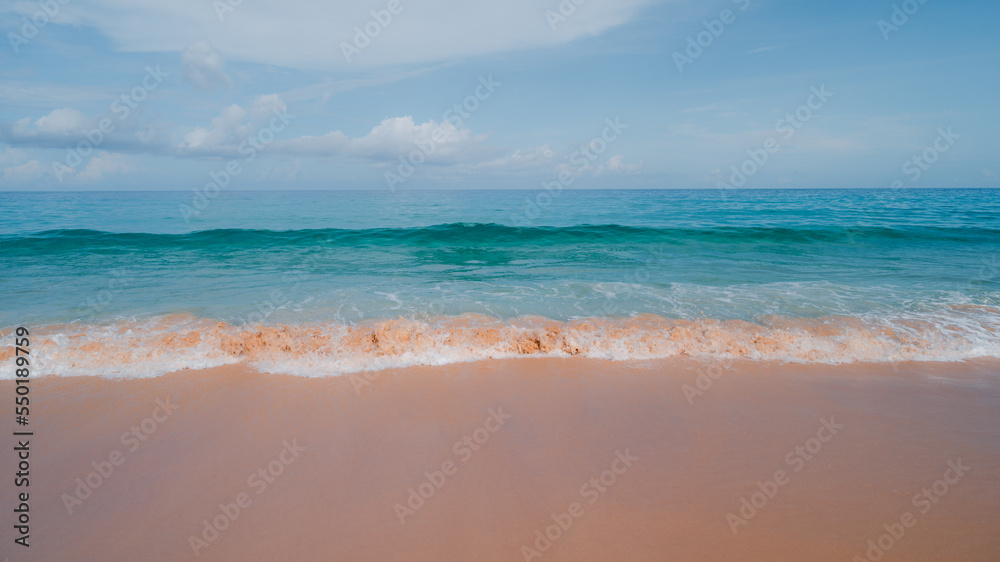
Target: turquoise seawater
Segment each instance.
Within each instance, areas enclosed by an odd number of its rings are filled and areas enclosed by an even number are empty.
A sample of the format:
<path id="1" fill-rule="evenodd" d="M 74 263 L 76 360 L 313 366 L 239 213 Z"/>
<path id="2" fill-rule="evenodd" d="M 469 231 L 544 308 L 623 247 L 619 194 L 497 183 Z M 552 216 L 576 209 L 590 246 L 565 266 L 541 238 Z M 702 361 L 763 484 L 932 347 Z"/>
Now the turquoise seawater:
<path id="1" fill-rule="evenodd" d="M 0 325 L 107 327 L 119 322 L 153 322 L 170 315 L 224 322 L 230 325 L 319 324 L 351 326 L 368 321 L 400 318 L 422 321 L 473 314 L 507 323 L 531 316 L 560 321 L 654 315 L 668 319 L 742 320 L 766 326 L 776 318 L 791 320 L 851 319 L 870 326 L 889 324 L 952 338 L 965 356 L 998 356 L 1000 293 L 1000 190 L 898 190 L 512 191 L 352 192 L 224 192 L 209 200 L 186 192 L 0 193 Z"/>

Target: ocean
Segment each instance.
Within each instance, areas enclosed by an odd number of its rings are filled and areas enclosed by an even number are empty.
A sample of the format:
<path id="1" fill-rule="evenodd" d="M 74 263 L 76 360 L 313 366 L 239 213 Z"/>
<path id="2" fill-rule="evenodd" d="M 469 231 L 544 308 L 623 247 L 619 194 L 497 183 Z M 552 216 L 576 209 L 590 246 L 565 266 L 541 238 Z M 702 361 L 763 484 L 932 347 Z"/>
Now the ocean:
<path id="1" fill-rule="evenodd" d="M 190 192 L 0 192 L 0 323 L 6 347 L 14 327 L 29 327 L 36 347 L 35 373 L 121 377 L 157 375 L 174 370 L 246 362 L 264 371 L 320 376 L 391 367 L 526 355 L 591 357 L 624 361 L 677 356 L 830 363 L 960 360 L 1000 356 L 1000 190 L 715 190 L 411 191 L 222 192 L 210 199 Z"/>

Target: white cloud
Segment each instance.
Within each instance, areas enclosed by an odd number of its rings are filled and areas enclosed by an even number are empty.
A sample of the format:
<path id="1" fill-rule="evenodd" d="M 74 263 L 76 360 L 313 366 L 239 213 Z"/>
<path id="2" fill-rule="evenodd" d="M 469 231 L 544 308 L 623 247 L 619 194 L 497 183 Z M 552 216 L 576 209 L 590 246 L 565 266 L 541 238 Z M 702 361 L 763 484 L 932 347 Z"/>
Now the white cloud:
<path id="1" fill-rule="evenodd" d="M 6 166 L 23 162 L 26 158 L 26 153 L 22 150 L 14 148 L 8 148 L 0 145 L 0 166 Z"/>
<path id="2" fill-rule="evenodd" d="M 259 179 L 268 182 L 279 182 L 287 184 L 293 184 L 301 178 L 303 173 L 303 166 L 301 158 L 293 158 L 295 159 L 283 166 L 278 166 L 263 170 L 258 175 Z"/>
<path id="3" fill-rule="evenodd" d="M 464 126 L 459 128 L 449 121 L 416 123 L 411 116 L 386 118 L 363 136 L 351 137 L 337 129 L 322 135 L 283 139 L 280 130 L 272 129 L 264 152 L 294 156 L 335 157 L 384 163 L 393 161 L 422 147 L 430 163 L 468 163 L 496 157 L 504 150 L 484 145 L 488 135 L 476 134 Z M 261 130 L 277 125 L 284 130 L 283 122 L 275 119 L 277 115 L 288 115 L 286 104 L 277 93 L 257 97 L 247 108 L 237 104 L 226 107 L 206 126 L 170 131 L 163 126 L 132 130 L 129 135 L 104 140 L 98 147 L 110 150 L 119 149 L 182 156 L 218 156 L 231 157 L 240 155 L 239 146 L 253 136 L 261 139 Z M 28 146 L 57 147 L 76 144 L 85 138 L 84 133 L 95 128 L 97 120 L 71 108 L 62 108 L 37 119 L 25 118 L 0 128 L 6 141 Z M 170 142 L 172 136 L 182 140 Z"/>
<path id="4" fill-rule="evenodd" d="M 626 164 L 624 161 L 624 155 L 617 154 L 610 157 L 604 164 L 598 165 L 594 172 L 596 176 L 606 172 L 613 173 L 619 173 L 630 174 L 639 173 L 642 168 L 642 161 L 637 164 Z"/>
<path id="5" fill-rule="evenodd" d="M 552 166 L 557 157 L 556 153 L 547 144 L 542 146 L 533 148 L 516 150 L 510 155 L 477 164 L 475 168 L 510 170 L 535 170 L 540 168 Z"/>
<path id="6" fill-rule="evenodd" d="M 467 128 L 457 128 L 448 121 L 438 123 L 432 120 L 417 125 L 410 116 L 385 119 L 364 136 L 352 138 L 338 130 L 318 137 L 306 136 L 274 143 L 274 151 L 297 155 L 336 156 L 385 162 L 396 162 L 400 156 L 407 156 L 416 150 L 426 154 L 426 162 L 450 164 L 471 162 L 494 156 L 499 149 L 485 146 L 486 135 L 477 135 Z"/>
<path id="7" fill-rule="evenodd" d="M 40 178 L 43 173 L 43 168 L 41 164 L 38 160 L 30 160 L 30 161 L 3 169 L 3 179 L 5 183 L 22 183 Z"/>
<path id="8" fill-rule="evenodd" d="M 143 123 L 137 118 L 122 120 L 118 117 L 108 114 L 95 117 L 88 116 L 77 110 L 70 108 L 59 108 L 35 120 L 26 117 L 14 122 L 0 123 L 0 141 L 14 145 L 62 149 L 83 145 L 110 150 L 122 149 L 128 151 L 162 151 L 169 146 L 169 134 L 166 123 Z M 97 129 L 101 119 L 109 119 L 114 128 L 111 133 L 104 133 Z"/>
<path id="9" fill-rule="evenodd" d="M 288 108 L 277 94 L 260 95 L 247 110 L 235 104 L 223 109 L 221 115 L 213 119 L 209 127 L 196 127 L 185 134 L 178 148 L 181 153 L 208 154 L 229 154 L 235 151 L 239 143 L 255 133 L 273 118 L 275 112 L 282 113 Z"/>
<path id="10" fill-rule="evenodd" d="M 136 167 L 131 164 L 131 159 L 123 154 L 102 151 L 88 162 L 87 166 L 75 176 L 77 180 L 84 181 L 96 181 L 104 179 L 108 176 L 111 175 L 134 171 Z"/>
<path id="11" fill-rule="evenodd" d="M 24 17 L 30 20 L 37 14 L 41 12 L 45 16 L 44 20 L 49 23 L 68 24 L 76 25 L 80 22 L 68 11 L 64 8 L 65 0 L 54 5 L 43 2 L 34 2 L 23 0 L 8 0 L 0 9 L 0 13 L 7 13 Z M 20 24 L 18 24 L 18 31 L 20 31 Z"/>
<path id="12" fill-rule="evenodd" d="M 2 178 L 4 184 L 13 183 L 22 183 L 37 179 L 43 174 L 43 168 L 41 164 L 38 160 L 29 160 L 27 154 L 23 150 L 8 148 L 0 145 L 0 178 Z"/>
<path id="13" fill-rule="evenodd" d="M 34 123 L 34 128 L 39 134 L 46 135 L 60 135 L 77 134 L 83 131 L 89 122 L 85 115 L 79 111 L 69 108 L 63 108 L 54 110 L 49 114 L 38 119 Z M 28 124 L 25 119 L 19 122 L 23 127 Z"/>
<path id="14" fill-rule="evenodd" d="M 206 91 L 214 91 L 219 88 L 231 85 L 231 79 L 224 69 L 225 62 L 221 55 L 213 49 L 211 43 L 207 40 L 200 40 L 190 45 L 182 52 L 181 59 L 182 78 L 197 88 Z"/>
<path id="15" fill-rule="evenodd" d="M 305 135 L 295 138 L 281 139 L 281 131 L 274 131 L 273 140 L 266 144 L 265 153 L 297 156 L 330 157 L 387 163 L 421 149 L 428 155 L 426 161 L 434 163 L 463 163 L 496 156 L 499 149 L 487 147 L 484 143 L 488 135 L 477 135 L 466 127 L 457 128 L 449 121 L 415 123 L 411 116 L 385 118 L 362 137 L 352 137 L 337 129 L 318 136 Z M 257 98 L 249 108 L 234 104 L 226 108 L 205 127 L 195 127 L 187 132 L 176 149 L 176 153 L 205 156 L 231 156 L 239 154 L 239 146 L 251 137 L 257 137 L 263 129 L 279 123 L 274 120 L 275 114 L 286 114 L 286 104 L 276 93 Z"/>
<path id="16" fill-rule="evenodd" d="M 84 4 L 70 3 L 63 9 L 81 21 L 100 30 L 125 52 L 181 51 L 194 42 L 208 36 L 231 59 L 300 68 L 326 68 L 347 66 L 340 43 L 353 43 L 356 27 L 362 29 L 374 19 L 371 13 L 385 10 L 389 0 L 285 0 L 279 3 L 243 2 L 220 15 L 213 6 L 230 4 L 226 1 L 182 0 L 137 3 L 133 0 L 92 0 Z M 565 1 L 576 10 L 553 30 L 545 12 L 558 10 L 560 1 L 510 0 L 503 2 L 468 2 L 464 0 L 401 0 L 402 8 L 359 54 L 352 58 L 353 65 L 422 63 L 562 44 L 578 38 L 597 35 L 635 18 L 639 10 L 655 0 L 588 0 L 579 6 Z"/>
<path id="17" fill-rule="evenodd" d="M 293 136 L 283 132 L 285 122 L 293 122 L 294 115 L 289 115 L 284 101 L 278 93 L 258 96 L 247 108 L 236 103 L 225 108 L 205 126 L 169 129 L 165 126 L 150 126 L 132 131 L 122 139 L 109 140 L 97 146 L 103 150 L 85 165 L 70 172 L 79 181 L 97 181 L 113 173 L 130 171 L 134 168 L 120 151 L 176 156 L 243 158 L 250 153 L 248 139 L 253 138 L 261 154 L 295 158 L 328 158 L 340 161 L 367 162 L 381 168 L 396 166 L 402 158 L 461 173 L 530 173 L 569 170 L 572 174 L 635 173 L 641 169 L 641 164 L 625 164 L 622 155 L 612 156 L 606 163 L 583 170 L 572 168 L 564 161 L 570 156 L 554 151 L 548 144 L 531 148 L 509 149 L 488 144 L 489 135 L 476 133 L 463 125 L 446 120 L 417 123 L 411 116 L 385 118 L 363 136 L 351 136 L 337 129 L 320 135 Z M 63 108 L 37 119 L 26 118 L 0 128 L 7 138 L 26 146 L 58 147 L 81 141 L 81 131 L 93 127 L 94 120 L 75 110 Z M 302 175 L 302 162 L 296 159 L 291 167 L 275 173 L 286 181 L 293 181 Z M 30 167 L 10 171 L 11 177 L 31 172 Z M 261 133 L 271 127 L 271 135 Z"/>

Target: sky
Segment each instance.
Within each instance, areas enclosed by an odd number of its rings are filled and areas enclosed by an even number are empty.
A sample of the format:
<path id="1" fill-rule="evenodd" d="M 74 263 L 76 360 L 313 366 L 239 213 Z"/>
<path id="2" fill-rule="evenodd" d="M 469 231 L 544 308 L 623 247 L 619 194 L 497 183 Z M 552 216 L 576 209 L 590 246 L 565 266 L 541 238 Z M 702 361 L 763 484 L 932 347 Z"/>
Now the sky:
<path id="1" fill-rule="evenodd" d="M 0 190 L 512 189 L 573 188 L 807 188 L 1000 187 L 1000 74 L 999 3 L 983 0 L 709 0 L 507 0 L 498 3 L 455 0 L 288 0 L 267 3 L 249 0 L 5 0 L 0 7 Z"/>

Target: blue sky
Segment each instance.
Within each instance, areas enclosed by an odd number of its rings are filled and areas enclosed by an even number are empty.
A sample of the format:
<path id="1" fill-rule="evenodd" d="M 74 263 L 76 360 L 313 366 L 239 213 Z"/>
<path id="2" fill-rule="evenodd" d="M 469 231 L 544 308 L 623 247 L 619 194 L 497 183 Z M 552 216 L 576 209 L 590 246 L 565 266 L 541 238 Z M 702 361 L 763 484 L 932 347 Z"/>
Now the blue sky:
<path id="1" fill-rule="evenodd" d="M 0 53 L 0 190 L 189 190 L 214 182 L 223 189 L 321 189 L 538 188 L 555 180 L 572 188 L 853 187 L 1000 187 L 1000 143 L 997 139 L 1000 38 L 995 29 L 1000 7 L 994 2 L 924 0 L 853 1 L 731 0 L 700 1 L 564 0 L 476 3 L 457 0 L 285 1 L 267 6 L 243 0 L 45 0 L 41 2 L 14 0 L 0 6 L 0 27 L 6 35 Z"/>

